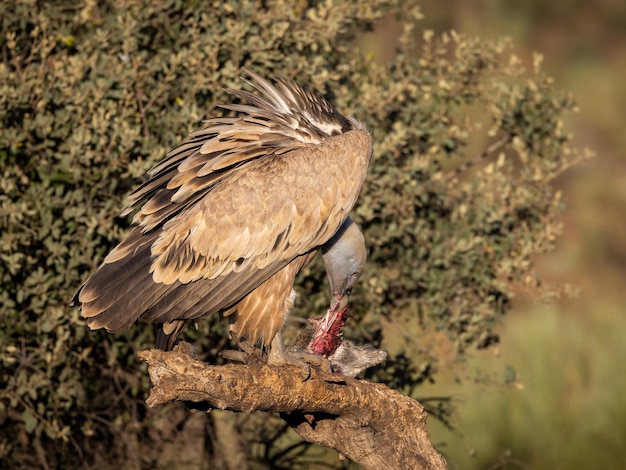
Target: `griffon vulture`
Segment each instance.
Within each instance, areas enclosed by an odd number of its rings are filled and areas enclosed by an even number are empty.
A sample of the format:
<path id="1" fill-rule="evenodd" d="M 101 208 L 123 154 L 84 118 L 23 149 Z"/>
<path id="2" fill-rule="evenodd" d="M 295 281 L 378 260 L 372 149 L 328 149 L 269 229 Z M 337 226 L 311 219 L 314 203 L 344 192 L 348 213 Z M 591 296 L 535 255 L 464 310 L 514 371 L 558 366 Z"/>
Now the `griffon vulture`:
<path id="1" fill-rule="evenodd" d="M 295 297 L 291 290 L 296 276 L 322 248 L 336 310 L 342 308 L 365 262 L 365 248 L 362 234 L 348 216 L 361 189 L 372 154 L 372 138 L 361 123 L 338 112 L 326 99 L 285 79 L 277 79 L 274 85 L 248 70 L 251 81 L 244 80 L 259 93 L 229 89 L 228 92 L 248 104 L 221 105 L 237 115 L 210 119 L 207 126 L 194 132 L 148 172 L 148 180 L 131 193 L 122 215 L 134 213 L 132 229 L 75 294 L 71 305 L 79 305 L 91 329 L 104 328 L 113 333 L 139 321 L 157 324 L 157 347 L 169 350 L 186 322 L 220 312 L 230 318 L 233 336 L 256 346 L 270 346 L 280 329 Z"/>

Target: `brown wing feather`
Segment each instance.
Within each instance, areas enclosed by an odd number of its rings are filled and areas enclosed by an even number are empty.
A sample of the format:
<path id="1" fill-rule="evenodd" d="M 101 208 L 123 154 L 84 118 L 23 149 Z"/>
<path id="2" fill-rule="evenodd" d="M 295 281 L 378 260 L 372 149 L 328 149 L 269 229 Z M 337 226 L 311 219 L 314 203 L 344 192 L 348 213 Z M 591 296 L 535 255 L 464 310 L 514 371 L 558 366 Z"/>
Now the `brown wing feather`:
<path id="1" fill-rule="evenodd" d="M 89 290 L 84 289 L 77 294 L 82 304 L 83 316 L 87 317 L 91 328 L 105 327 L 110 331 L 117 331 L 127 327 L 138 320 L 145 322 L 160 323 L 171 321 L 175 319 L 191 319 L 207 316 L 232 306 L 286 265 L 288 262 L 280 262 L 268 267 L 264 270 L 249 270 L 242 273 L 234 273 L 214 279 L 208 279 L 186 284 L 175 282 L 169 285 L 155 282 L 149 270 L 149 257 L 133 257 L 136 265 L 141 265 L 141 269 L 126 272 L 117 268 L 116 264 L 104 265 L 94 274 L 98 281 L 103 280 L 98 275 L 109 275 L 116 271 L 120 281 L 110 289 L 99 291 L 99 296 L 87 301 L 83 293 L 90 296 L 92 283 L 88 281 L 85 285 Z"/>
<path id="2" fill-rule="evenodd" d="M 370 142 L 369 135 L 363 131 L 354 131 L 331 138 L 315 147 L 296 150 L 284 155 L 260 161 L 246 171 L 233 174 L 207 195 L 196 205 L 165 224 L 162 233 L 152 247 L 154 262 L 152 267 L 156 282 L 172 283 L 176 280 L 193 281 L 203 278 L 213 278 L 248 266 L 260 269 L 278 259 L 291 259 L 322 244 L 332 236 L 347 216 L 355 201 L 365 173 L 366 164 L 359 163 L 359 157 L 368 152 Z M 179 253 L 189 252 L 205 261 L 183 270 L 173 262 Z M 339 153 L 352 153 L 353 157 L 342 165 L 332 164 Z M 282 243 L 275 244 L 282 237 Z"/>

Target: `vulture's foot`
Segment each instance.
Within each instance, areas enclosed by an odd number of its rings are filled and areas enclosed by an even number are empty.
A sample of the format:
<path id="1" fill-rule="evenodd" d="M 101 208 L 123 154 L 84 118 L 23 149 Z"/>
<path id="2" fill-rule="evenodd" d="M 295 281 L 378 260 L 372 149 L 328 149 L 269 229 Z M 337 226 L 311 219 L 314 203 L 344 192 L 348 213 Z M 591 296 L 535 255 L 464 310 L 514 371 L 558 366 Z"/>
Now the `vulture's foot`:
<path id="1" fill-rule="evenodd" d="M 253 366 L 260 366 L 267 363 L 267 354 L 261 349 L 244 340 L 238 339 L 231 331 L 231 338 L 235 343 L 239 350 L 224 350 L 219 352 L 219 356 L 223 357 L 228 360 L 239 362 Z"/>
<path id="2" fill-rule="evenodd" d="M 217 355 L 229 361 L 238 362 L 245 364 L 254 366 L 266 364 L 266 359 L 259 349 L 257 353 L 249 354 L 247 352 L 239 350 L 222 350 Z"/>
<path id="3" fill-rule="evenodd" d="M 274 365 L 278 366 L 287 364 L 302 368 L 304 375 L 303 381 L 308 380 L 311 376 L 311 368 L 314 367 L 325 373 L 331 373 L 331 368 L 330 361 L 322 356 L 308 352 L 304 350 L 299 350 L 293 349 L 286 350 L 283 341 L 282 336 L 279 332 L 273 340 L 270 346 L 267 363 L 270 365 Z"/>
<path id="4" fill-rule="evenodd" d="M 303 346 L 286 349 L 283 342 L 282 336 L 279 332 L 272 341 L 268 349 L 267 353 L 261 349 L 244 340 L 237 338 L 233 335 L 230 336 L 239 349 L 237 350 L 223 350 L 218 355 L 230 361 L 240 362 L 252 366 L 259 367 L 266 364 L 272 366 L 277 366 L 290 365 L 298 367 L 303 370 L 303 381 L 308 380 L 311 376 L 311 368 L 314 367 L 326 376 L 333 377 L 338 374 L 333 374 L 332 366 L 330 360 L 324 356 L 307 351 Z M 314 330 L 311 326 L 305 346 Z"/>

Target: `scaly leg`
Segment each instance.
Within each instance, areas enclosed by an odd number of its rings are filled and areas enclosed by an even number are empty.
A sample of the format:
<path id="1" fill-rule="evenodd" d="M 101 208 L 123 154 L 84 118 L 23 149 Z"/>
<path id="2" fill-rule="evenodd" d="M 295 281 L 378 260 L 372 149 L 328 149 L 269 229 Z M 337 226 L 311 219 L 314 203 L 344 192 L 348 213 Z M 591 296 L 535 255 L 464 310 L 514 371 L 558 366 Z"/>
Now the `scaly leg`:
<path id="1" fill-rule="evenodd" d="M 274 338 L 270 346 L 267 363 L 270 365 L 281 365 L 288 364 L 300 367 L 305 371 L 305 380 L 310 377 L 310 368 L 313 366 L 318 368 L 325 372 L 331 372 L 330 362 L 325 357 L 306 351 L 287 351 L 284 344 L 280 331 Z"/>

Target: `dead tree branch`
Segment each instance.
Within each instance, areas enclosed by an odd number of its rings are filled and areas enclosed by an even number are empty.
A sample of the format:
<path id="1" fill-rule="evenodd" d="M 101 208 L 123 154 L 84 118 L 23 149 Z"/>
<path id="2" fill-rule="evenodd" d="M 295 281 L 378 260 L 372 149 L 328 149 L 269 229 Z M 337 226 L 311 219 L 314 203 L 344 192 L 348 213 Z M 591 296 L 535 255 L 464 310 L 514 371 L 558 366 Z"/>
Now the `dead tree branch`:
<path id="1" fill-rule="evenodd" d="M 154 407 L 176 400 L 199 403 L 214 408 L 248 413 L 254 411 L 278 412 L 303 439 L 333 448 L 353 461 L 368 469 L 447 469 L 446 461 L 432 446 L 428 439 L 426 425 L 427 413 L 418 402 L 380 384 L 312 371 L 311 377 L 304 381 L 303 369 L 288 365 L 279 367 L 236 364 L 213 366 L 200 362 L 189 355 L 189 347 L 178 347 L 172 352 L 150 350 L 139 353 L 140 358 L 148 363 L 150 377 L 153 387 L 147 401 L 148 406 Z"/>

